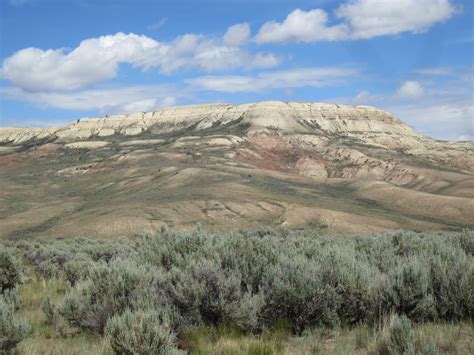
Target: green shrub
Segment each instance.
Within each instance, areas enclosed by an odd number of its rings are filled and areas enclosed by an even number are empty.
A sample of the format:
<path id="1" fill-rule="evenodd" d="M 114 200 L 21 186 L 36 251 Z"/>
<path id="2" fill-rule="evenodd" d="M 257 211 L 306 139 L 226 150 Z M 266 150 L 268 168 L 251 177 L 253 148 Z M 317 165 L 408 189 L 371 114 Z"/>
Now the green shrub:
<path id="1" fill-rule="evenodd" d="M 45 279 L 49 279 L 60 276 L 61 271 L 60 267 L 52 260 L 45 260 L 38 263 L 35 268 L 36 274 Z"/>
<path id="2" fill-rule="evenodd" d="M 14 289 L 8 289 L 4 291 L 2 295 L 0 295 L 0 297 L 2 297 L 4 301 L 14 306 L 14 309 L 17 310 L 19 309 L 21 301 L 21 297 L 20 294 L 16 288 Z"/>
<path id="3" fill-rule="evenodd" d="M 279 264 L 268 270 L 263 288 L 266 298 L 265 311 L 265 317 L 269 320 L 285 319 L 289 321 L 297 332 L 301 332 L 306 326 L 319 324 L 334 325 L 339 322 L 337 312 L 341 299 L 334 286 L 335 280 L 328 279 L 329 275 L 328 269 L 317 261 L 297 256 L 291 259 L 285 259 Z"/>
<path id="4" fill-rule="evenodd" d="M 21 272 L 20 267 L 15 257 L 13 249 L 8 249 L 0 245 L 0 293 L 2 293 L 6 290 L 14 288 L 20 280 Z"/>
<path id="5" fill-rule="evenodd" d="M 396 315 L 391 318 L 390 323 L 388 329 L 388 348 L 392 354 L 414 354 L 414 335 L 412 329 L 411 322 L 405 315 L 399 316 Z"/>
<path id="6" fill-rule="evenodd" d="M 466 229 L 461 233 L 458 236 L 461 248 L 464 250 L 467 255 L 474 256 L 474 230 L 470 230 Z"/>
<path id="7" fill-rule="evenodd" d="M 433 292 L 436 303 L 437 312 L 442 319 L 449 320 L 457 320 L 474 316 L 474 299 L 472 296 L 474 288 L 474 263 L 465 254 L 461 253 L 454 256 L 455 259 L 449 261 L 443 260 L 439 257 L 431 261 L 431 275 L 433 288 Z"/>
<path id="8" fill-rule="evenodd" d="M 150 310 L 146 310 L 136 311 L 126 310 L 123 314 L 114 316 L 107 322 L 106 333 L 110 339 L 111 346 L 116 354 L 132 355 L 137 354 L 147 355 L 162 354 L 167 354 L 173 349 L 175 337 L 169 325 L 163 315 L 156 311 Z"/>
<path id="9" fill-rule="evenodd" d="M 404 314 L 412 319 L 420 321 L 429 320 L 433 319 L 437 317 L 436 306 L 432 288 L 430 270 L 428 265 L 424 262 L 417 258 L 408 258 L 394 269 L 389 275 L 392 281 L 392 286 L 393 290 L 390 290 L 396 310 L 399 314 Z"/>
<path id="10" fill-rule="evenodd" d="M 140 289 L 139 285 L 146 274 L 146 269 L 138 266 L 133 262 L 118 260 L 109 265 L 103 264 L 94 265 L 91 269 L 88 278 L 79 282 L 67 292 L 59 309 L 60 314 L 64 316 L 72 325 L 98 333 L 103 333 L 104 328 L 108 319 L 114 315 L 122 312 L 127 308 L 131 307 Z"/>
<path id="11" fill-rule="evenodd" d="M 379 291 L 380 284 L 383 280 L 383 276 L 378 269 L 367 261 L 359 257 L 353 248 L 338 247 L 328 253 L 331 256 L 325 256 L 321 262 L 326 270 L 326 277 L 334 286 L 336 292 L 341 300 L 337 311 L 340 321 L 347 324 L 354 324 L 363 321 L 374 321 L 378 315 L 377 312 L 384 303 L 384 299 Z"/>
<path id="12" fill-rule="evenodd" d="M 224 270 L 216 263 L 208 260 L 204 260 L 192 264 L 185 270 L 172 269 L 168 274 L 168 278 L 158 287 L 172 306 L 177 310 L 181 317 L 181 326 L 202 324 L 214 326 L 230 322 L 249 330 L 258 328 L 260 311 L 263 304 L 263 298 L 261 294 L 254 294 L 241 289 L 241 279 L 239 273 Z"/>
<path id="13" fill-rule="evenodd" d="M 90 259 L 84 256 L 78 256 L 72 260 L 65 263 L 63 267 L 66 280 L 73 286 L 80 280 L 88 275 L 89 271 L 92 266 L 94 262 Z"/>
<path id="14" fill-rule="evenodd" d="M 433 320 L 471 320 L 474 314 L 474 262 L 473 249 L 474 231 L 464 231 L 460 233 L 440 232 L 419 233 L 402 231 L 386 232 L 371 236 L 339 237 L 321 237 L 314 231 L 282 231 L 265 228 L 261 230 L 214 234 L 201 229 L 179 233 L 164 229 L 155 236 L 136 241 L 116 240 L 103 241 L 88 239 L 0 242 L 1 251 L 7 248 L 15 251 L 1 254 L 8 270 L 14 270 L 13 282 L 6 282 L 2 292 L 14 296 L 14 286 L 19 280 L 19 267 L 13 255 L 20 252 L 39 274 L 45 277 L 64 274 L 69 286 L 58 310 L 72 325 L 101 334 L 109 318 L 121 315 L 126 308 L 134 312 L 145 309 L 166 310 L 170 325 L 179 334 L 186 326 L 227 325 L 254 332 L 264 329 L 278 320 L 285 320 L 294 331 L 301 332 L 306 328 L 321 325 L 329 327 L 348 324 L 378 324 L 390 314 L 396 313 L 418 322 Z M 1 273 L 0 280 L 8 279 L 8 273 Z M 380 349 L 389 346 L 380 341 Z"/>
<path id="15" fill-rule="evenodd" d="M 15 309 L 14 305 L 9 303 L 0 295 L 0 353 L 7 352 L 15 348 L 18 343 L 25 338 L 28 337 L 31 332 L 31 329 L 28 323 L 16 317 L 15 313 Z"/>

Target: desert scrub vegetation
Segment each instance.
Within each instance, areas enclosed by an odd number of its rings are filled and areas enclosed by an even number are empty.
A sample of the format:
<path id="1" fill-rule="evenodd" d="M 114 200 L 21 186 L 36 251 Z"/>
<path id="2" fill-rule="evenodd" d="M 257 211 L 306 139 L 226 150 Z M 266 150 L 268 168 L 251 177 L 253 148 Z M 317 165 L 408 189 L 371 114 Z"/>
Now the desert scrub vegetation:
<path id="1" fill-rule="evenodd" d="M 164 315 L 155 310 L 146 310 L 134 311 L 126 310 L 123 314 L 114 316 L 107 322 L 107 333 L 111 342 L 111 346 L 115 353 L 120 354 L 167 354 L 174 349 L 174 340 L 175 336 L 169 324 L 166 320 Z"/>
<path id="2" fill-rule="evenodd" d="M 21 274 L 20 266 L 12 249 L 5 248 L 2 244 L 0 247 L 0 353 L 6 353 L 15 348 L 18 343 L 30 334 L 30 326 L 28 322 L 19 318 L 16 313 L 20 303 L 18 294 L 16 291 L 16 285 L 19 283 Z"/>
<path id="3" fill-rule="evenodd" d="M 19 282 L 21 273 L 20 266 L 17 261 L 16 256 L 14 250 L 1 246 L 0 249 L 0 271 L 1 269 L 0 278 L 0 291 L 3 295 L 3 293 L 8 290 L 14 289 L 17 283 Z"/>
<path id="4" fill-rule="evenodd" d="M 0 265 L 7 270 L 4 291 L 14 301 L 17 288 L 22 297 L 18 311 L 9 312 L 11 317 L 23 316 L 34 325 L 31 337 L 19 343 L 20 352 L 30 349 L 35 340 L 44 346 L 46 339 L 54 339 L 57 344 L 87 340 L 95 350 L 83 344 L 77 347 L 92 352 L 125 354 L 194 353 L 253 353 L 257 354 L 338 352 L 342 353 L 362 351 L 375 354 L 423 354 L 471 352 L 474 341 L 472 322 L 474 304 L 474 233 L 468 230 L 461 232 L 416 232 L 396 231 L 367 236 L 320 236 L 312 230 L 296 231 L 266 229 L 228 233 L 211 233 L 201 229 L 185 232 L 163 229 L 154 236 L 130 240 L 105 240 L 81 239 L 3 241 Z M 460 328 L 451 338 L 460 339 L 455 346 L 438 334 Z M 334 334 L 347 345 L 344 349 L 325 344 Z M 29 333 L 19 331 L 22 340 Z"/>
<path id="5" fill-rule="evenodd" d="M 11 350 L 22 340 L 28 336 L 30 332 L 30 328 L 29 324 L 25 321 L 17 317 L 15 313 L 15 305 L 11 303 L 4 299 L 4 297 L 0 296 L 0 353 L 7 352 Z"/>

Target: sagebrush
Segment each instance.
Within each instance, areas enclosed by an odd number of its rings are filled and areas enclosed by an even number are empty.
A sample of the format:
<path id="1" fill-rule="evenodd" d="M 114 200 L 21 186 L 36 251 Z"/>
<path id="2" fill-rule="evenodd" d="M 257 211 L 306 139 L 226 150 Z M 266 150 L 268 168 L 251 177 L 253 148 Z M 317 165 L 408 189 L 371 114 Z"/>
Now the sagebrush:
<path id="1" fill-rule="evenodd" d="M 376 325 L 395 314 L 399 315 L 390 328 L 391 337 L 382 344 L 388 349 L 406 347 L 410 351 L 409 333 L 404 334 L 408 322 L 449 321 L 472 321 L 474 310 L 474 233 L 468 230 L 461 232 L 430 232 L 420 233 L 401 231 L 381 233 L 376 235 L 347 237 L 321 236 L 312 231 L 263 230 L 228 233 L 211 233 L 200 229 L 181 233 L 163 229 L 157 235 L 136 240 L 116 240 L 100 241 L 87 239 L 4 242 L 8 248 L 43 278 L 64 277 L 69 285 L 63 298 L 57 305 L 57 312 L 73 326 L 97 334 L 109 334 L 117 352 L 127 353 L 128 349 L 146 349 L 171 348 L 175 337 L 179 339 L 190 327 L 231 325 L 244 332 L 256 334 L 283 320 L 299 335 L 311 327 L 327 327 L 354 326 L 359 324 Z M 53 308 L 45 302 L 45 314 L 52 318 Z M 12 276 L 7 288 L 16 285 L 17 279 Z M 139 332 L 131 339 L 124 337 L 127 332 Z M 6 258 L 6 265 L 17 265 L 16 261 Z M 158 343 L 151 342 L 155 333 Z"/>

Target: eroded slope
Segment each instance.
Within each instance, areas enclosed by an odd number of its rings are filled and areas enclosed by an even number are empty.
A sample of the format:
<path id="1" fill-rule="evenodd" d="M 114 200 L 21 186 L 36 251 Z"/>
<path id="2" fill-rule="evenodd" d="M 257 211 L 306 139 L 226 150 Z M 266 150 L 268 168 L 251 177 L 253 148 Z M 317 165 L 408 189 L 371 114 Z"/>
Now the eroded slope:
<path id="1" fill-rule="evenodd" d="M 153 112 L 93 119 L 82 119 L 60 129 L 0 129 L 0 236 L 14 238 L 37 235 L 66 236 L 111 236 L 151 233 L 164 224 L 178 228 L 194 227 L 198 223 L 219 230 L 267 225 L 300 228 L 311 226 L 326 232 L 351 232 L 398 228 L 429 229 L 459 229 L 474 224 L 473 142 L 440 142 L 420 135 L 386 112 L 372 108 L 310 103 L 265 102 L 246 105 L 211 105 L 169 108 Z"/>

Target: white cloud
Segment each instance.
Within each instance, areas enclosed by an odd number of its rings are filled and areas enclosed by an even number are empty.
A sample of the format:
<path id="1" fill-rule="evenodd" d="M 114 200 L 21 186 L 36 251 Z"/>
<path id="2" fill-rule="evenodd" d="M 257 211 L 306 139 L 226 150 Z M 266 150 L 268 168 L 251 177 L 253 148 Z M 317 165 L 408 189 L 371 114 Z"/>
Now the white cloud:
<path id="1" fill-rule="evenodd" d="M 259 73 L 257 76 L 205 76 L 192 79 L 187 81 L 191 86 L 202 89 L 213 91 L 230 93 L 243 92 L 256 92 L 268 89 L 283 89 L 303 87 L 321 87 L 331 85 L 344 83 L 346 79 L 357 74 L 356 69 L 333 67 L 325 67 L 321 68 L 303 68 L 266 72 Z"/>
<path id="2" fill-rule="evenodd" d="M 145 36 L 119 33 L 112 36 L 103 36 L 82 41 L 78 47 L 68 53 L 63 49 L 50 49 L 45 51 L 37 48 L 28 48 L 21 50 L 4 60 L 0 74 L 2 78 L 7 79 L 17 86 L 26 90 L 35 91 L 74 90 L 79 89 L 103 80 L 110 79 L 116 76 L 119 63 L 129 63 L 136 66 L 146 66 L 148 53 L 163 50 L 159 43 Z"/>
<path id="3" fill-rule="evenodd" d="M 336 11 L 337 17 L 346 21 L 351 27 L 351 39 L 364 39 L 386 35 L 393 35 L 405 32 L 412 32 L 417 33 L 425 31 L 435 24 L 447 20 L 455 13 L 456 9 L 449 0 L 357 0 L 340 6 Z"/>
<path id="4" fill-rule="evenodd" d="M 174 87 L 163 85 L 136 86 L 116 88 L 107 88 L 88 90 L 73 92 L 38 92 L 34 93 L 23 90 L 19 88 L 1 88 L 2 94 L 11 99 L 26 101 L 41 106 L 73 110 L 92 110 L 97 109 L 105 113 L 121 113 L 143 111 L 148 111 L 158 107 L 175 105 L 178 94 Z"/>
<path id="5" fill-rule="evenodd" d="M 400 88 L 392 92 L 383 94 L 370 94 L 366 91 L 362 91 L 353 98 L 334 98 L 331 102 L 344 102 L 350 104 L 368 104 L 385 110 L 392 113 L 414 129 L 423 134 L 440 139 L 459 140 L 473 139 L 474 135 L 474 102 L 472 96 L 472 89 L 473 81 L 466 81 L 462 74 L 453 72 L 456 76 L 450 81 L 440 86 L 435 80 L 422 89 L 423 93 L 414 100 L 412 95 L 400 95 Z M 402 85 L 402 87 L 417 87 L 419 83 L 411 85 Z"/>
<path id="6" fill-rule="evenodd" d="M 419 82 L 415 81 L 407 81 L 398 89 L 397 94 L 400 97 L 406 99 L 417 99 L 423 96 L 425 92 L 425 91 L 423 87 Z"/>
<path id="7" fill-rule="evenodd" d="M 223 35 L 223 44 L 227 46 L 239 46 L 244 44 L 250 39 L 251 33 L 250 27 L 248 23 L 237 24 L 232 26 L 228 28 L 227 32 Z"/>
<path id="8" fill-rule="evenodd" d="M 210 38 L 196 34 L 183 35 L 170 42 L 159 42 L 147 36 L 121 33 L 84 40 L 74 50 L 27 48 L 19 51 L 4 60 L 0 73 L 0 77 L 11 81 L 15 86 L 32 92 L 55 91 L 72 91 L 86 88 L 96 83 L 113 78 L 117 75 L 120 64 L 126 63 L 143 70 L 156 67 L 165 75 L 180 69 L 188 68 L 208 72 L 238 69 L 272 68 L 280 63 L 280 59 L 273 54 L 260 52 L 252 53 L 243 46 L 249 36 L 247 24 L 231 26 L 223 37 Z"/>
<path id="9" fill-rule="evenodd" d="M 157 108 L 157 107 L 170 106 L 174 105 L 176 103 L 176 99 L 173 97 L 166 97 L 161 100 L 155 98 L 135 101 L 119 106 L 119 111 L 124 113 L 137 112 L 142 112 L 151 111 Z"/>
<path id="10" fill-rule="evenodd" d="M 260 29 L 255 39 L 258 43 L 275 43 L 298 42 L 306 42 L 327 41 L 338 40 L 347 37 L 347 28 L 345 24 L 334 26 L 327 26 L 328 18 L 328 14 L 323 10 L 319 9 L 315 9 L 307 12 L 299 9 L 296 9 L 288 15 L 286 19 L 282 22 L 271 21 L 264 24 Z"/>
<path id="11" fill-rule="evenodd" d="M 171 73 L 179 69 L 186 68 L 196 69 L 207 72 L 224 71 L 240 68 L 247 69 L 269 68 L 274 67 L 280 64 L 280 60 L 275 54 L 259 52 L 253 53 L 243 47 L 249 35 L 245 34 L 248 24 L 238 24 L 240 25 L 231 26 L 222 38 L 208 38 L 202 35 L 188 34 L 178 37 L 172 42 L 168 46 L 164 55 L 159 58 L 151 55 L 150 60 L 155 62 L 155 65 L 159 65 L 162 73 Z"/>
<path id="12" fill-rule="evenodd" d="M 308 11 L 297 9 L 290 13 L 286 19 L 282 22 L 271 21 L 264 24 L 260 29 L 255 38 L 258 43 L 314 42 L 322 41 L 351 40 L 367 39 L 380 36 L 399 34 L 405 32 L 419 33 L 425 31 L 435 24 L 446 21 L 458 10 L 449 0 L 352 0 L 338 7 L 335 11 L 335 17 L 341 22 L 330 25 L 329 14 L 321 9 L 315 9 Z"/>
<path id="13" fill-rule="evenodd" d="M 222 71 L 233 68 L 238 68 L 242 66 L 242 63 L 245 63 L 246 69 L 263 68 L 269 68 L 277 66 L 280 62 L 279 58 L 272 54 L 262 53 L 251 54 L 247 51 L 243 50 L 239 47 L 220 46 L 212 42 L 201 44 L 191 60 L 202 70 L 207 72 Z"/>
<path id="14" fill-rule="evenodd" d="M 437 103 L 431 99 L 419 102 L 415 105 L 400 103 L 387 108 L 401 119 L 409 124 L 418 131 L 424 134 L 441 139 L 460 140 L 468 139 L 474 137 L 474 126 L 473 122 L 474 112 L 474 103 L 467 101 L 460 101 L 454 98 Z"/>

